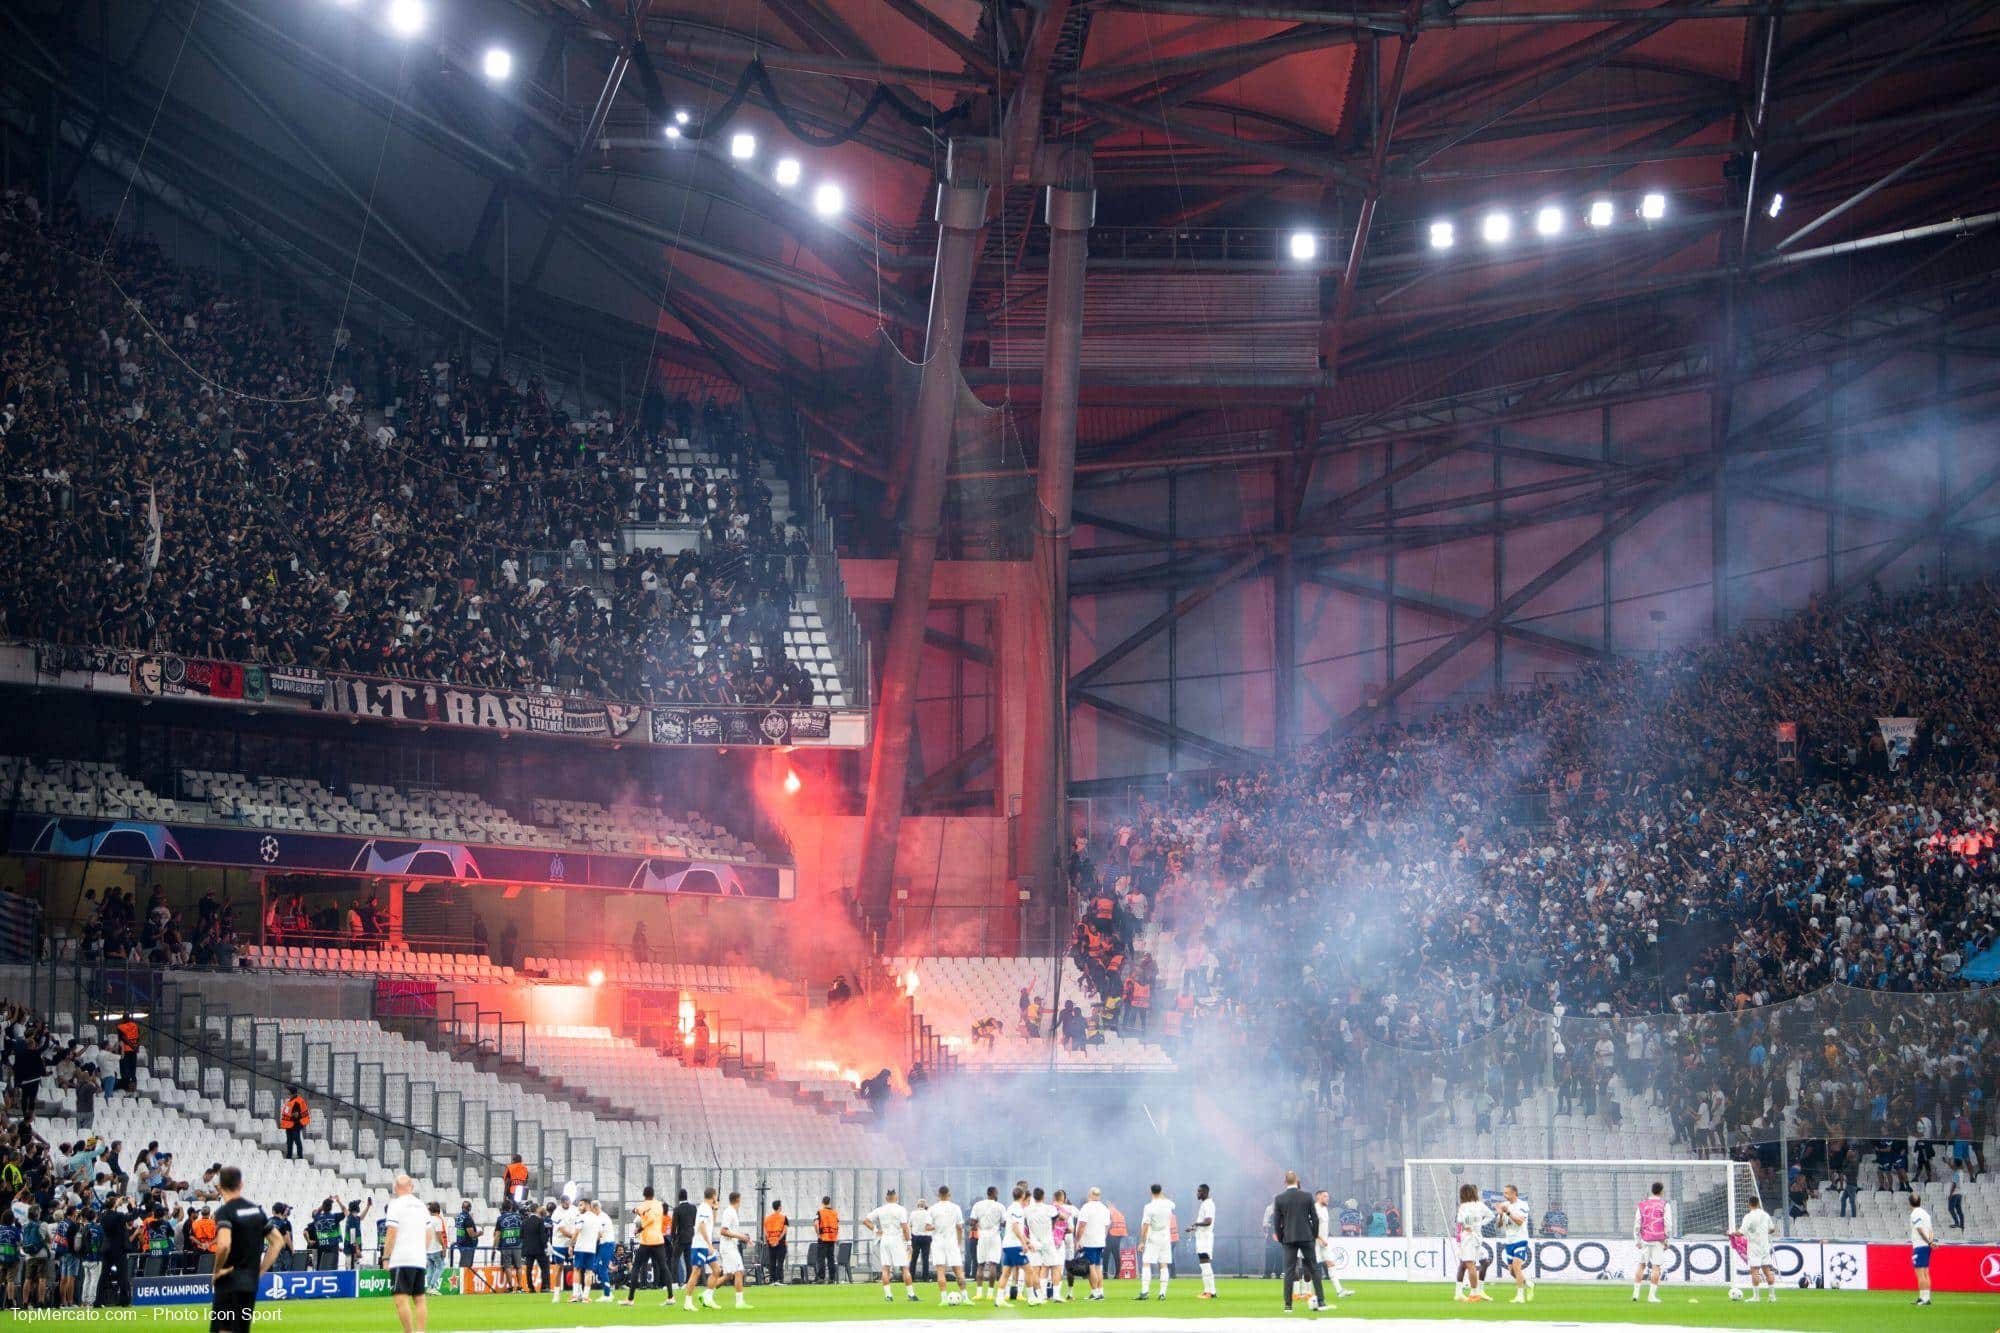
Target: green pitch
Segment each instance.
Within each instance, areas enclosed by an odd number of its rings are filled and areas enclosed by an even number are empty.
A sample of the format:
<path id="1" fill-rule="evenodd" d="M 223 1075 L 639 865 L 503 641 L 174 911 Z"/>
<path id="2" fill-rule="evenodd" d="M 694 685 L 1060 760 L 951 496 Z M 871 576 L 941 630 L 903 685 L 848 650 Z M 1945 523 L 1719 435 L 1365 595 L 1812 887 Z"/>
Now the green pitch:
<path id="1" fill-rule="evenodd" d="M 626 1327 L 684 1327 L 696 1324 L 857 1322 L 886 1327 L 914 1318 L 983 1324 L 1062 1321 L 1090 1329 L 1135 1317 L 1184 1320 L 1194 1329 L 1207 1319 L 1284 1318 L 1276 1281 L 1221 1280 L 1219 1300 L 1197 1300 L 1198 1282 L 1176 1279 L 1170 1301 L 1135 1301 L 1136 1282 L 1111 1282 L 1106 1302 L 995 1310 L 988 1304 L 941 1309 L 934 1287 L 919 1287 L 920 1301 L 884 1303 L 879 1286 L 753 1288 L 749 1311 L 735 1311 L 728 1291 L 717 1293 L 722 1311 L 663 1309 L 657 1292 L 641 1294 L 637 1306 L 552 1304 L 545 1296 L 507 1295 L 432 1298 L 429 1327 L 438 1333 Z M 1912 1294 L 1881 1292 L 1789 1292 L 1776 1304 L 1731 1304 L 1722 1288 L 1662 1290 L 1662 1304 L 1632 1303 L 1620 1284 L 1542 1286 L 1531 1305 L 1512 1306 L 1508 1289 L 1492 1305 L 1456 1305 L 1443 1285 L 1374 1284 L 1360 1287 L 1334 1311 L 1314 1316 L 1300 1309 L 1293 1322 L 1397 1319 L 1474 1324 L 1627 1323 L 1668 1327 L 1784 1330 L 1788 1333 L 1898 1333 L 1902 1330 L 1991 1333 L 2000 1326 L 2000 1298 L 1940 1293 L 1929 1310 L 1914 1308 Z M 260 1304 L 257 1323 L 272 1333 L 392 1333 L 399 1328 L 390 1299 Z M 63 1327 L 100 1324 L 154 1333 L 205 1327 L 205 1307 L 184 1306 L 60 1320 Z M 58 1326 L 55 1319 L 18 1313 L 0 1316 L 4 1327 Z"/>

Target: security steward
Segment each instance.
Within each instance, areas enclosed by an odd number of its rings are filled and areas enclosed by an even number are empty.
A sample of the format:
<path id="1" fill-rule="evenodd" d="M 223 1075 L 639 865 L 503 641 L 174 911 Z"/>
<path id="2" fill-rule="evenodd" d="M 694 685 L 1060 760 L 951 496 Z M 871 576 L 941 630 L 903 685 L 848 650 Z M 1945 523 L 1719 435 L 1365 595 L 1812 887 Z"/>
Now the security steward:
<path id="1" fill-rule="evenodd" d="M 298 1085 L 288 1085 L 286 1098 L 279 1112 L 279 1127 L 285 1134 L 284 1157 L 289 1158 L 304 1158 L 303 1134 L 311 1119 L 309 1108 Z"/>

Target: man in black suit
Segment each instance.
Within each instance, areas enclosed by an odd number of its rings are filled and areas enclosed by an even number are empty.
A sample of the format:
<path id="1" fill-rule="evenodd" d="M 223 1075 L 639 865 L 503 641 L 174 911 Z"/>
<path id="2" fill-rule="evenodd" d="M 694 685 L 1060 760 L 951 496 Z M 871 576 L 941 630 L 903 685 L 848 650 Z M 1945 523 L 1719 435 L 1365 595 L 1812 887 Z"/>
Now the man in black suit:
<path id="1" fill-rule="evenodd" d="M 1311 1274 L 1314 1294 L 1312 1309 L 1318 1310 L 1324 1307 L 1322 1282 L 1315 1252 L 1319 1231 L 1318 1217 L 1312 1196 L 1300 1187 L 1297 1171 L 1287 1171 L 1286 1188 L 1276 1195 L 1273 1204 L 1273 1232 L 1283 1252 L 1284 1309 L 1289 1312 L 1292 1308 L 1293 1293 L 1300 1270 Z"/>
<path id="2" fill-rule="evenodd" d="M 687 1189 L 678 1190 L 676 1203 L 671 1215 L 672 1252 L 669 1265 L 669 1287 L 688 1283 L 690 1258 L 698 1211 L 696 1205 L 689 1201 Z"/>

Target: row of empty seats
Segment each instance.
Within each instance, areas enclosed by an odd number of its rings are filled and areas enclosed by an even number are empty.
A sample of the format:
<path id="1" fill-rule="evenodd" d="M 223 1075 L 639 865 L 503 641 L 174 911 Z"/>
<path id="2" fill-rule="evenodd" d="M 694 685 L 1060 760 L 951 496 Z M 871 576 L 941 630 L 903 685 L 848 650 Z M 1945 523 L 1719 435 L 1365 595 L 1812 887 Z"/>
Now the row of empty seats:
<path id="1" fill-rule="evenodd" d="M 640 1122 L 656 1134 L 668 1135 L 686 1160 L 736 1164 L 889 1166 L 901 1163 L 904 1155 L 881 1134 L 712 1067 L 695 1068 L 634 1044 L 599 1026 L 532 1026 L 527 1033 L 528 1063 L 544 1074 L 586 1090 L 634 1114 L 657 1118 Z"/>
<path id="2" fill-rule="evenodd" d="M 533 956 L 522 959 L 523 971 L 546 975 L 546 980 L 568 984 L 587 983 L 592 972 L 601 970 L 603 982 L 627 986 L 699 991 L 752 991 L 768 994 L 787 990 L 787 985 L 760 969 L 744 965 L 673 962 L 640 962 L 618 959 L 599 962 L 585 959 Z"/>
<path id="3" fill-rule="evenodd" d="M 240 953 L 257 969 L 282 972 L 332 972 L 368 975 L 425 977 L 442 981 L 511 982 L 518 976 L 513 966 L 500 966 L 481 954 L 432 952 L 397 948 L 371 949 L 267 945 L 248 945 Z"/>
<path id="4" fill-rule="evenodd" d="M 352 789 L 354 803 L 359 810 L 374 814 L 391 834 L 421 839 L 475 842 L 560 849 L 568 845 L 556 831 L 520 822 L 509 813 L 474 793 L 438 788 L 402 790 L 383 785 L 355 784 Z"/>
<path id="5" fill-rule="evenodd" d="M 761 849 L 695 809 L 674 815 L 649 806 L 538 798 L 533 803 L 534 822 L 525 822 L 475 793 L 441 788 L 400 789 L 378 784 L 354 784 L 346 795 L 314 779 L 252 777 L 225 771 L 190 768 L 178 770 L 179 798 L 161 796 L 110 763 L 60 760 L 39 764 L 14 756 L 0 756 L 0 788 L 19 810 L 56 815 L 196 824 L 227 823 L 248 827 L 466 843 L 647 854 L 726 862 L 764 860 Z"/>
<path id="6" fill-rule="evenodd" d="M 1006 1065 L 1044 1062 L 1048 1057 L 1047 1037 L 1059 1005 L 1051 958 L 1031 957 L 974 957 L 890 958 L 885 964 L 899 979 L 913 971 L 917 974 L 916 1009 L 964 1063 L 979 1065 Z M 1059 1065 L 1127 1070 L 1160 1070 L 1174 1068 L 1173 1060 L 1160 1045 L 1133 1034 L 1106 1033 L 1102 1042 L 1083 1051 L 1056 1050 Z M 1059 995 L 1088 1011 L 1096 998 L 1073 959 L 1064 957 Z M 1019 996 L 1023 988 L 1043 1000 L 1048 1010 L 1042 1024 L 1043 1040 L 1019 1035 Z M 992 1047 L 972 1041 L 972 1024 L 989 1016 L 1003 1021 L 1003 1033 Z"/>
<path id="7" fill-rule="evenodd" d="M 74 1092 L 45 1083 L 36 1130 L 52 1144 L 93 1135 L 133 1146 L 155 1141 L 174 1156 L 174 1177 L 193 1183 L 211 1163 L 233 1163 L 244 1170 L 246 1194 L 263 1202 L 290 1202 L 296 1211 L 308 1211 L 329 1194 L 349 1199 L 388 1194 L 398 1169 L 411 1169 L 421 1191 L 440 1200 L 455 1192 L 458 1183 L 436 1179 L 418 1163 L 387 1161 L 374 1142 L 342 1148 L 318 1136 L 307 1138 L 305 1158 L 286 1159 L 270 1095 L 247 1096 L 240 1087 L 226 1097 L 221 1068 L 202 1072 L 195 1058 L 153 1055 L 139 1067 L 136 1089 L 99 1099 L 88 1128 L 77 1122 Z M 52 1025 L 61 1038 L 77 1035 L 66 1020 L 57 1016 Z M 83 1039 L 95 1039 L 95 1028 L 85 1025 Z"/>
<path id="8" fill-rule="evenodd" d="M 214 817 L 234 819 L 252 827 L 299 830 L 330 830 L 348 833 L 378 833 L 383 831 L 379 822 L 355 809 L 348 800 L 313 779 L 250 778 L 240 774 L 198 769 L 180 769 L 182 795 L 205 802 Z"/>
<path id="9" fill-rule="evenodd" d="M 535 818 L 555 825 L 560 831 L 563 844 L 608 851 L 679 856 L 694 860 L 745 861 L 759 855 L 756 845 L 736 837 L 695 810 L 678 817 L 650 807 L 627 804 L 602 805 L 592 802 L 563 799 L 536 799 L 531 807 Z"/>
<path id="10" fill-rule="evenodd" d="M 109 763 L 57 760 L 38 763 L 14 756 L 0 756 L 0 792 L 13 808 L 26 812 L 75 817 L 141 820 L 155 822 L 204 822 L 211 814 L 205 805 L 161 797 Z"/>

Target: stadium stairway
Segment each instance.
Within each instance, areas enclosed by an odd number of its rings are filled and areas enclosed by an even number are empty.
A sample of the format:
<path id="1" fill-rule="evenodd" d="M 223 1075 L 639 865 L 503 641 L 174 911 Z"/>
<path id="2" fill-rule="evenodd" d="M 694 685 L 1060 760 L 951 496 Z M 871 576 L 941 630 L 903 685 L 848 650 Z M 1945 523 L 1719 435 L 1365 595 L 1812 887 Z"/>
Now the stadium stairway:
<path id="1" fill-rule="evenodd" d="M 809 1039 L 796 1032 L 734 1023 L 726 1013 L 695 1000 L 712 1031 L 723 1034 L 712 1044 L 709 1062 L 726 1076 L 746 1081 L 785 1101 L 797 1103 L 819 1112 L 853 1120 L 864 1119 L 864 1109 L 854 1093 L 860 1076 L 849 1078 Z M 694 1057 L 681 1035 L 681 1004 L 684 992 L 628 988 L 627 1021 L 618 1035 L 636 1045 L 687 1065 Z M 699 969 L 710 972 L 746 972 L 750 969 Z"/>
<path id="2" fill-rule="evenodd" d="M 323 1139 L 307 1138 L 305 1158 L 288 1160 L 282 1153 L 283 1134 L 276 1127 L 275 1110 L 233 1105 L 218 1069 L 205 1076 L 182 1057 L 155 1052 L 139 1066 L 136 1089 L 101 1099 L 88 1128 L 78 1121 L 73 1091 L 52 1087 L 43 1095 L 36 1131 L 52 1144 L 94 1135 L 136 1147 L 155 1141 L 173 1155 L 176 1176 L 193 1183 L 210 1164 L 236 1164 L 244 1170 L 246 1190 L 254 1199 L 291 1202 L 295 1209 L 308 1210 L 327 1194 L 352 1199 L 389 1191 L 395 1172 L 379 1155 L 342 1150 Z M 439 1198 L 452 1187 L 419 1170 L 418 1187 Z M 78 1035 L 60 1015 L 51 1024 L 63 1039 Z M 80 1035 L 89 1040 L 96 1035 L 88 1023 Z"/>
<path id="3" fill-rule="evenodd" d="M 655 1115 L 672 1127 L 696 1127 L 693 1160 L 717 1159 L 733 1162 L 748 1152 L 753 1161 L 761 1145 L 780 1155 L 763 1159 L 783 1163 L 824 1162 L 831 1164 L 886 1165 L 901 1161 L 901 1154 L 883 1137 L 851 1115 L 833 1112 L 795 1094 L 787 1080 L 766 1081 L 734 1076 L 713 1065 L 695 1066 L 639 1045 L 603 1027 L 551 1025 L 529 1029 L 530 1062 L 573 1083 L 586 1083 L 635 1114 Z"/>
<path id="4" fill-rule="evenodd" d="M 965 1065 L 1001 1067 L 1047 1063 L 1050 1042 L 1020 1035 L 1017 1000 L 1023 987 L 1049 1001 L 1053 1016 L 1056 992 L 1051 988 L 1052 960 L 1047 957 L 893 957 L 882 962 L 898 979 L 915 970 L 918 982 L 914 1001 L 919 1014 L 936 1030 Z M 1173 1070 L 1174 1061 L 1161 1046 L 1141 1036 L 1108 1032 L 1101 1044 L 1080 1052 L 1056 1049 L 1056 1064 L 1064 1069 L 1145 1072 Z M 1074 959 L 1063 958 L 1060 997 L 1075 1000 L 1087 1010 L 1095 998 Z M 1005 1030 L 991 1048 L 971 1040 L 972 1024 L 985 1016 L 1002 1019 Z M 1162 987 L 1155 994 L 1170 994 Z"/>

